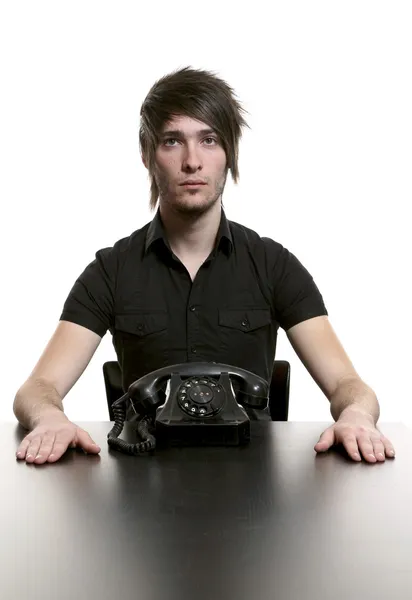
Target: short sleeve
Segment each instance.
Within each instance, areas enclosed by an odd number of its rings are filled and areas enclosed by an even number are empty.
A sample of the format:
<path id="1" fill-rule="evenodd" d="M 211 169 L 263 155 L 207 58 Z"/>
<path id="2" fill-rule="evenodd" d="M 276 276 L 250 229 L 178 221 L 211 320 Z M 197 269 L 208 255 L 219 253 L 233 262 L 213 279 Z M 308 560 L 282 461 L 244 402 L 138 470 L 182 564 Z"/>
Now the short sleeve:
<path id="1" fill-rule="evenodd" d="M 322 296 L 312 276 L 295 255 L 278 243 L 265 237 L 268 255 L 269 276 L 272 284 L 273 302 L 275 313 L 280 326 L 286 331 L 295 325 L 301 322 L 317 316 L 329 316 Z"/>
<path id="2" fill-rule="evenodd" d="M 72 322 L 88 328 L 102 337 L 113 324 L 114 306 L 117 267 L 113 248 L 105 248 L 96 252 L 94 261 L 87 266 L 75 282 L 64 304 L 60 319 Z"/>

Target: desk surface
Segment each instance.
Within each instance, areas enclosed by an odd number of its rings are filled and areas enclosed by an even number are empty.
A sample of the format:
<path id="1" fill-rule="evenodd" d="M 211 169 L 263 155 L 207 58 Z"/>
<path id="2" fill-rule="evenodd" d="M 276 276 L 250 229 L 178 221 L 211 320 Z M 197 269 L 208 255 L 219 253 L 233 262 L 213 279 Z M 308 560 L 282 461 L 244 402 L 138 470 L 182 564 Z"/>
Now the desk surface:
<path id="1" fill-rule="evenodd" d="M 0 591 L 1 599 L 103 600 L 117 598 L 124 600 L 222 600 L 265 599 L 287 600 L 404 600 L 412 598 L 412 433 L 404 424 L 378 424 L 385 435 L 394 443 L 397 458 L 374 464 L 351 462 L 342 447 L 318 456 L 312 448 L 329 423 L 252 422 L 251 443 L 245 448 L 173 448 L 142 457 L 127 456 L 108 449 L 106 439 L 111 423 L 80 423 L 103 449 L 98 457 L 70 449 L 56 464 L 30 465 L 13 458 L 24 431 L 18 424 L 0 423 L 2 489 L 0 519 L 1 543 Z M 127 423 L 122 437 L 131 441 Z"/>

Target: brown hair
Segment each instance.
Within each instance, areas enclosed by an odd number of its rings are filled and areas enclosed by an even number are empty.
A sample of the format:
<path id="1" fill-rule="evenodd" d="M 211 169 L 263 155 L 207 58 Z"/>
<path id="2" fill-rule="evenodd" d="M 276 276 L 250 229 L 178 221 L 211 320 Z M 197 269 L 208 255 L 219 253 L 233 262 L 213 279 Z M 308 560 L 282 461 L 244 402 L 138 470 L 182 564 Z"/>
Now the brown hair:
<path id="1" fill-rule="evenodd" d="M 174 116 L 187 116 L 205 123 L 214 130 L 219 136 L 227 158 L 227 169 L 231 168 L 232 180 L 237 183 L 239 178 L 238 163 L 239 142 L 242 134 L 242 127 L 250 127 L 240 113 L 248 113 L 236 99 L 232 88 L 223 80 L 210 71 L 195 69 L 187 66 L 164 76 L 153 84 L 140 109 L 140 127 L 139 132 L 140 152 L 146 161 L 151 181 L 150 196 L 150 210 L 155 209 L 159 194 L 159 190 L 154 177 L 155 157 L 156 149 L 163 126 Z"/>

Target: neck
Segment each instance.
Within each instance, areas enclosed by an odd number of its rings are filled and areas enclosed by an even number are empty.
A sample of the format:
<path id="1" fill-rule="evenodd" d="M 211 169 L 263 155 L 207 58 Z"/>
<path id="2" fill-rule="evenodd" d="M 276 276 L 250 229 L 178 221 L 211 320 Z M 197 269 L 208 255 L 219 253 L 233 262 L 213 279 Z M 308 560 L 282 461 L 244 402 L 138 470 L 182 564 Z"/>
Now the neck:
<path id="1" fill-rule="evenodd" d="M 203 257 L 210 254 L 214 246 L 221 219 L 221 202 L 216 202 L 210 209 L 201 214 L 187 214 L 171 210 L 170 207 L 161 203 L 159 209 L 164 229 L 171 248 L 177 256 Z"/>

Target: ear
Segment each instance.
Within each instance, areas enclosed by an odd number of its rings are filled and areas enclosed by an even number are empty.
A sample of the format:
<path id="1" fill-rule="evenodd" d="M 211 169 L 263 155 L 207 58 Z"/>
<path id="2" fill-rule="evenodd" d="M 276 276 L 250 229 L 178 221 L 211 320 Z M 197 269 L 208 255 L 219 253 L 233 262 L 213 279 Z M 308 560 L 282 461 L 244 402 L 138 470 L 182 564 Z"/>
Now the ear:
<path id="1" fill-rule="evenodd" d="M 141 156 L 142 160 L 143 163 L 146 168 L 148 168 L 148 166 L 144 156 L 143 157 L 143 153 Z"/>

